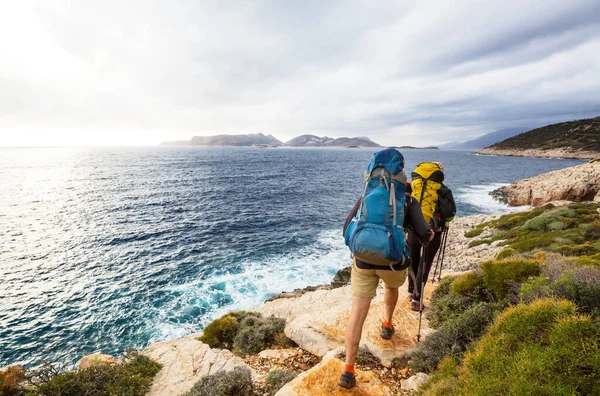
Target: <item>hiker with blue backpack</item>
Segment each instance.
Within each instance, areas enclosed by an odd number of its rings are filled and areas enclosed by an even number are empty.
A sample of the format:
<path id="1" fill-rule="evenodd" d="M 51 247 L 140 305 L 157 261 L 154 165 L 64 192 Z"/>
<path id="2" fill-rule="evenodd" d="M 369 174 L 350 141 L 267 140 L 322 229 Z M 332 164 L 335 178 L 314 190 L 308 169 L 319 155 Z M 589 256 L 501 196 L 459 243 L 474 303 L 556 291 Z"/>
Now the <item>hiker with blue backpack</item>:
<path id="1" fill-rule="evenodd" d="M 380 279 L 384 282 L 385 317 L 381 327 L 381 338 L 390 340 L 395 332 L 392 319 L 399 295 L 398 288 L 404 284 L 410 264 L 409 252 L 405 237 L 405 231 L 410 230 L 423 246 L 427 246 L 435 234 L 424 218 L 419 202 L 406 193 L 406 176 L 404 170 L 404 158 L 397 149 L 387 148 L 374 154 L 365 173 L 365 184 L 362 197 L 356 204 L 349 215 L 344 228 L 344 239 L 353 256 L 353 262 L 351 274 L 352 308 L 346 331 L 346 363 L 338 385 L 349 390 L 356 385 L 354 365 L 360 342 L 363 326 Z"/>

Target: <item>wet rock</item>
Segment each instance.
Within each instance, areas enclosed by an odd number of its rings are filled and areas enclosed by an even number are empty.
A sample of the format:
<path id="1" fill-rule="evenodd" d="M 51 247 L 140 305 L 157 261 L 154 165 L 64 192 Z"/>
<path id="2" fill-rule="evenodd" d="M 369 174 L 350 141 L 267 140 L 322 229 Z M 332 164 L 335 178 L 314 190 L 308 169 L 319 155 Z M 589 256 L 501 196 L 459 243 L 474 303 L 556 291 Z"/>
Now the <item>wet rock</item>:
<path id="1" fill-rule="evenodd" d="M 207 345 L 197 340 L 200 334 L 194 334 L 189 336 L 169 341 L 151 344 L 142 353 L 163 365 L 162 369 L 154 378 L 152 387 L 147 396 L 174 396 L 181 395 L 189 391 L 198 380 L 205 376 L 224 370 L 228 371 L 239 366 L 248 367 L 241 358 L 234 355 L 229 350 L 212 349 Z M 257 374 L 252 371 L 253 377 Z"/>
<path id="2" fill-rule="evenodd" d="M 84 370 L 91 367 L 98 366 L 104 366 L 108 365 L 117 364 L 118 360 L 114 357 L 110 355 L 97 353 L 85 356 L 79 361 L 78 366 L 78 370 Z"/>

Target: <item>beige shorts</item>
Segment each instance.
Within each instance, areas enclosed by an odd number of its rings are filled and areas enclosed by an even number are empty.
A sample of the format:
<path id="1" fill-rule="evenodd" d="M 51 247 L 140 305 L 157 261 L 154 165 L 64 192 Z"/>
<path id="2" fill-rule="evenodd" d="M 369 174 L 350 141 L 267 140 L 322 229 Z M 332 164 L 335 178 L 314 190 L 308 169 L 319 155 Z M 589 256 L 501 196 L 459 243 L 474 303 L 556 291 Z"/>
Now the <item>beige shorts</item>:
<path id="1" fill-rule="evenodd" d="M 407 270 L 394 271 L 390 270 L 361 269 L 356 266 L 356 262 L 353 261 L 351 276 L 351 286 L 353 296 L 372 298 L 376 296 L 376 291 L 380 278 L 384 283 L 387 288 L 398 288 L 404 284 L 407 276 Z"/>

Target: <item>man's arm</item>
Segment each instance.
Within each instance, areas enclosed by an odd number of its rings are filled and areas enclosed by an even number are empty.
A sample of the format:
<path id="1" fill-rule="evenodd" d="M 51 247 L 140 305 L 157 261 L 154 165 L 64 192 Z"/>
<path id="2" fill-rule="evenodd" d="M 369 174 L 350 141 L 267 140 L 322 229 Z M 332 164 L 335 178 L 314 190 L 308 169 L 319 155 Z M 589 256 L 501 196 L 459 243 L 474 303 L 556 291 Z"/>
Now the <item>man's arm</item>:
<path id="1" fill-rule="evenodd" d="M 359 199 L 352 209 L 347 218 L 345 224 L 343 228 L 343 235 L 344 237 L 347 228 L 350 223 L 357 213 L 361 203 L 361 199 Z"/>
<path id="2" fill-rule="evenodd" d="M 425 246 L 429 245 L 431 234 L 431 227 L 426 222 L 423 216 L 420 204 L 413 198 L 407 195 L 407 204 L 405 221 L 405 225 L 417 238 L 422 245 Z"/>

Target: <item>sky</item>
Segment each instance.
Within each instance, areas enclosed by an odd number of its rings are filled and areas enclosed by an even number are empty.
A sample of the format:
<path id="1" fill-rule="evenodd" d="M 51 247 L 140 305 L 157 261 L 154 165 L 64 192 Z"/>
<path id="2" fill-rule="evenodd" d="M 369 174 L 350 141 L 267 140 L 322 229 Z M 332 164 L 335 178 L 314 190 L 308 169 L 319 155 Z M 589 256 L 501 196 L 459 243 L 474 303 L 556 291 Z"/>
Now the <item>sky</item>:
<path id="1" fill-rule="evenodd" d="M 399 1 L 355 0 L 333 1 L 239 1 L 47 0 L 39 1 L 19 0 L 0 3 L 0 146 L 154 145 L 166 140 L 183 140 L 196 135 L 264 133 L 285 141 L 302 134 L 337 136 L 366 136 L 383 145 L 426 145 L 467 140 L 500 129 L 512 127 L 535 127 L 551 123 L 600 115 L 600 0 L 477 1 Z"/>

